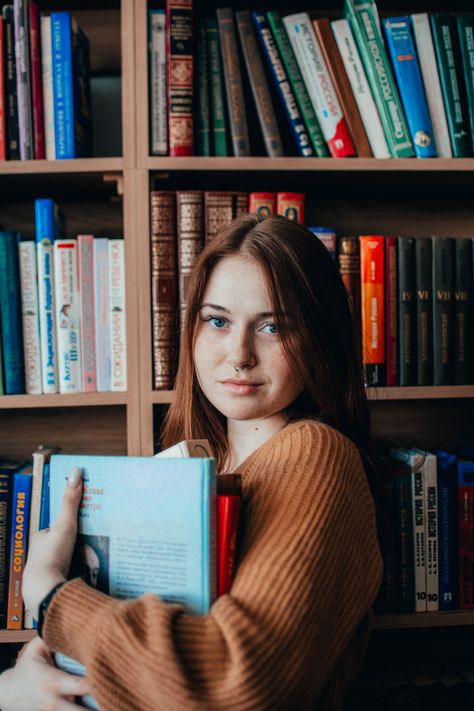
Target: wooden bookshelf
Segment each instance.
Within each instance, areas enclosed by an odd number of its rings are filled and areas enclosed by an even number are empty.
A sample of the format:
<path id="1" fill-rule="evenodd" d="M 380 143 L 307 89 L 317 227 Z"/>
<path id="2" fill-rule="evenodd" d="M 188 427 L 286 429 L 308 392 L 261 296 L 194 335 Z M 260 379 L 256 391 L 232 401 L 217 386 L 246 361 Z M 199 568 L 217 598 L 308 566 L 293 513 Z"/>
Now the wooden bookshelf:
<path id="1" fill-rule="evenodd" d="M 0 630 L 0 643 L 24 643 L 29 641 L 38 635 L 35 630 Z"/>
<path id="2" fill-rule="evenodd" d="M 59 175 L 65 173 L 75 174 L 86 173 L 109 173 L 123 171 L 124 160 L 120 157 L 110 157 L 108 158 L 83 158 L 71 160 L 56 160 L 52 161 L 44 160 L 20 161 L 7 161 L 0 163 L 0 175 L 39 175 L 43 174 L 54 175 Z"/>
<path id="3" fill-rule="evenodd" d="M 99 393 L 95 393 L 59 394 L 25 395 L 14 395 L 0 396 L 0 410 L 5 409 L 22 409 L 70 407 L 88 407 L 114 405 L 126 405 L 128 401 L 127 393 L 121 392 L 109 392 Z"/>
<path id="4" fill-rule="evenodd" d="M 382 630 L 405 629 L 417 629 L 433 627 L 450 627 L 474 625 L 474 610 L 456 610 L 452 611 L 447 611 L 406 614 L 396 613 L 380 615 L 376 615 L 373 620 L 373 629 L 378 631 Z"/>

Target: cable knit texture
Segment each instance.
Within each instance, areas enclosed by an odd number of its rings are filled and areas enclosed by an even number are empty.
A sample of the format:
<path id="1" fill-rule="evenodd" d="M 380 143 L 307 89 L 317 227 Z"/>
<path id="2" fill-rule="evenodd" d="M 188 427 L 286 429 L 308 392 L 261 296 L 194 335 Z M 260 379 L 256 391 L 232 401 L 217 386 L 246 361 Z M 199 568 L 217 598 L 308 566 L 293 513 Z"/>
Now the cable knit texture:
<path id="1" fill-rule="evenodd" d="M 343 694 L 359 667 L 368 640 L 371 606 L 378 590 L 382 568 L 376 530 L 374 505 L 357 448 L 339 432 L 318 422 L 306 420 L 290 424 L 253 453 L 238 467 L 243 479 L 243 534 L 235 580 L 230 593 L 218 599 L 207 616 L 190 616 L 178 605 L 165 603 L 151 593 L 135 600 L 118 601 L 102 594 L 76 579 L 66 584 L 55 596 L 46 617 L 42 635 L 50 648 L 76 658 L 85 665 L 101 711 L 251 711 L 287 709 L 332 711 L 341 708 Z"/>

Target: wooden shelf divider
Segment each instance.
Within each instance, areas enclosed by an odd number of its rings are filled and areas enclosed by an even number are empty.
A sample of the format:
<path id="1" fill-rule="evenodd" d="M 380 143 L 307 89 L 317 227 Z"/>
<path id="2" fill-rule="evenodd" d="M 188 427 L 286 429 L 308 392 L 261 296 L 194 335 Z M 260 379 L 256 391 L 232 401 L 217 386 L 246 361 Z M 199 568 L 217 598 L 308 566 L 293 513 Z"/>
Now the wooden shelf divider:
<path id="1" fill-rule="evenodd" d="M 126 392 L 95 392 L 96 393 L 56 394 L 28 395 L 26 394 L 0 396 L 0 409 L 16 409 L 20 408 L 25 409 L 63 407 L 81 407 L 96 406 L 119 405 L 126 405 L 128 401 L 128 396 Z"/>
<path id="2" fill-rule="evenodd" d="M 474 610 L 454 610 L 452 611 L 429 612 L 423 613 L 395 613 L 375 615 L 373 621 L 372 629 L 377 630 L 423 628 L 474 625 Z"/>
<path id="3" fill-rule="evenodd" d="M 122 157 L 109 157 L 105 158 L 83 158 L 51 161 L 45 160 L 11 161 L 2 161 L 0 164 L 0 175 L 7 175 L 58 174 L 67 173 L 71 174 L 82 173 L 95 173 L 121 171 L 123 170 L 124 162 Z"/>

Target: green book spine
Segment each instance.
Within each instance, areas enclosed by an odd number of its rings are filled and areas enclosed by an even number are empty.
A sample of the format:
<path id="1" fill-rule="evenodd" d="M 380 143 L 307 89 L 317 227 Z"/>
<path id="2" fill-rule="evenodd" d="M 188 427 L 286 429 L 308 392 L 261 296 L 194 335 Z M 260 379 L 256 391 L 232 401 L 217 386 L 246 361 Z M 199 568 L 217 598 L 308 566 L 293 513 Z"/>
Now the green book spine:
<path id="1" fill-rule="evenodd" d="M 399 587 L 398 596 L 399 612 L 415 612 L 415 606 L 413 540 L 411 486 L 411 469 L 404 464 L 402 471 L 395 473 L 395 512 L 397 547 L 397 576 Z"/>
<path id="2" fill-rule="evenodd" d="M 4 395 L 3 375 L 3 363 L 2 350 L 1 337 L 0 340 L 0 395 Z"/>
<path id="3" fill-rule="evenodd" d="M 451 353 L 453 324 L 452 311 L 453 276 L 453 240 L 449 238 L 432 237 L 433 265 L 433 332 L 434 354 L 434 385 L 446 385 L 451 383 L 451 370 L 452 360 Z"/>
<path id="4" fill-rule="evenodd" d="M 454 241 L 454 349 L 453 360 L 454 384 L 469 384 L 470 380 L 470 373 L 472 354 L 471 349 L 472 327 L 472 287 L 470 275 L 472 257 L 471 252 L 471 239 L 457 238 Z"/>
<path id="5" fill-rule="evenodd" d="M 399 384 L 403 386 L 416 385 L 416 358 L 415 345 L 416 323 L 415 280 L 415 239 L 406 237 L 398 237 L 398 290 L 399 312 L 398 328 L 399 356 Z"/>
<path id="6" fill-rule="evenodd" d="M 391 68 L 379 29 L 377 11 L 373 0 L 358 3 L 353 0 L 345 0 L 345 15 L 353 32 L 379 113 L 389 149 L 393 157 L 411 157 L 415 155 L 409 133 L 405 117 Z"/>
<path id="7" fill-rule="evenodd" d="M 213 154 L 216 156 L 228 156 L 227 143 L 227 131 L 224 99 L 222 65 L 221 62 L 219 38 L 216 19 L 207 19 L 206 24 L 207 52 L 209 85 L 210 97 L 211 119 L 213 146 Z"/>
<path id="8" fill-rule="evenodd" d="M 446 13 L 434 13 L 430 17 L 434 46 L 451 144 L 453 157 L 464 157 L 472 155 L 472 144 L 469 125 L 466 90 L 462 75 L 462 67 L 460 50 L 454 17 Z"/>
<path id="9" fill-rule="evenodd" d="M 205 21 L 201 18 L 198 22 L 197 33 L 197 45 L 196 50 L 197 64 L 196 68 L 197 80 L 197 115 L 196 138 L 197 154 L 201 156 L 210 156 L 210 126 L 209 95 L 208 74 Z"/>
<path id="10" fill-rule="evenodd" d="M 416 350 L 417 356 L 417 385 L 433 385 L 433 327 L 432 322 L 433 300 L 432 273 L 432 246 L 430 238 L 416 238 L 415 243 L 416 283 L 416 316 L 417 346 Z"/>
<path id="11" fill-rule="evenodd" d="M 267 18 L 273 34 L 280 56 L 288 77 L 313 145 L 315 152 L 318 157 L 329 157 L 330 154 L 309 96 L 297 61 L 290 42 L 285 28 L 278 11 L 271 11 L 266 13 Z"/>
<path id="12" fill-rule="evenodd" d="M 471 134 L 471 140 L 474 148 L 474 15 L 460 15 L 456 17 L 458 35 L 462 60 L 463 72 L 466 88 L 468 110 Z"/>

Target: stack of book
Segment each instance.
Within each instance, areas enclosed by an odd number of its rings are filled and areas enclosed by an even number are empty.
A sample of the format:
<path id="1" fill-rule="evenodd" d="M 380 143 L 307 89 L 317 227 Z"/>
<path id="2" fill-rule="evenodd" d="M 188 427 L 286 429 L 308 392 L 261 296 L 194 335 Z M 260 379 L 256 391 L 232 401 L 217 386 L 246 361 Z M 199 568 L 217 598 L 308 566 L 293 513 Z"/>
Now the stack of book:
<path id="1" fill-rule="evenodd" d="M 278 12 L 234 11 L 230 8 L 218 8 L 215 17 L 193 21 L 193 0 L 167 0 L 167 9 L 149 10 L 150 151 L 154 155 L 189 156 L 299 155 L 306 157 L 460 157 L 473 155 L 474 127 L 474 64 L 473 53 L 474 15 L 454 16 L 448 13 L 421 13 L 380 19 L 375 1 L 344 0 L 344 19 L 329 21 L 326 17 L 312 20 L 306 11 L 282 16 Z M 256 131 L 249 132 L 249 126 L 260 126 L 261 140 L 255 140 Z"/>
<path id="2" fill-rule="evenodd" d="M 13 231 L 0 231 L 0 272 L 9 276 L 0 280 L 0 394 L 27 394 L 127 391 L 127 377 L 125 287 L 125 252 L 123 239 L 95 238 L 91 235 L 80 235 L 75 239 L 58 238 L 62 231 L 56 207 L 52 199 L 39 199 L 35 201 L 36 223 L 36 241 L 22 241 L 20 233 Z"/>

